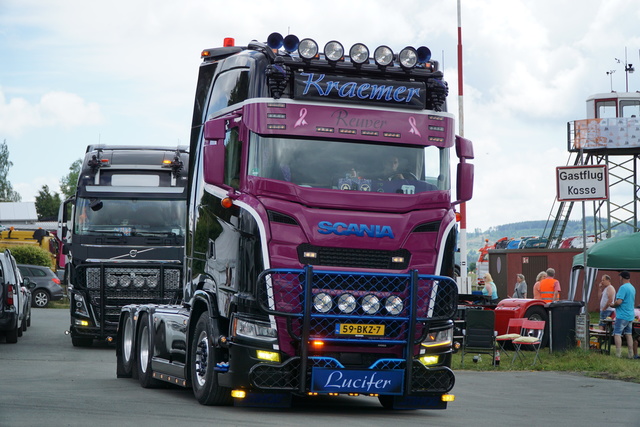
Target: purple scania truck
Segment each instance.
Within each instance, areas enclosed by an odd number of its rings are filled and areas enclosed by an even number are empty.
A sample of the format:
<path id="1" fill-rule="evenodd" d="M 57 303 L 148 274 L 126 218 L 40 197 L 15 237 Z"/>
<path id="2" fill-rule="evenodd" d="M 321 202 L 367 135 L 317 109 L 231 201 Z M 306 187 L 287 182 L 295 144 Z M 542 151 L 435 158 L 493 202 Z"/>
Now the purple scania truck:
<path id="1" fill-rule="evenodd" d="M 446 111 L 447 86 L 427 47 L 406 48 L 395 55 L 386 45 L 377 48 L 370 59 L 368 47 L 356 43 L 346 56 L 341 43 L 331 40 L 320 54 L 316 41 L 273 33 L 265 43 L 254 41 L 242 47 L 227 38 L 223 47 L 204 50 L 197 83 L 190 148 L 189 193 L 182 302 L 178 305 L 127 305 L 121 311 L 117 340 L 117 376 L 138 378 L 143 387 L 154 387 L 163 381 L 192 388 L 199 403 L 213 405 L 289 406 L 293 396 L 338 395 L 373 396 L 387 409 L 446 408 L 455 380 L 451 367 L 453 318 L 457 309 L 457 286 L 453 279 L 457 236 L 454 206 L 471 198 L 473 173 L 471 142 L 454 134 L 454 117 Z M 456 162 L 455 197 L 451 197 L 451 162 Z"/>

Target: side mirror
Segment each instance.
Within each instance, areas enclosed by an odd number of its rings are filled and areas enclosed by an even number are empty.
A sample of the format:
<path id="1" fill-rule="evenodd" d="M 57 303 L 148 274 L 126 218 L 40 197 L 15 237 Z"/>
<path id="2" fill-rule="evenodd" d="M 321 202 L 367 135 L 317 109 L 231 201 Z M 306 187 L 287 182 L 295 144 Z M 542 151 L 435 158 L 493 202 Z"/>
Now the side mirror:
<path id="1" fill-rule="evenodd" d="M 204 134 L 205 144 L 203 148 L 203 161 L 204 179 L 206 183 L 217 185 L 222 185 L 224 182 L 224 176 L 225 154 L 224 140 L 226 132 L 226 124 L 224 119 L 215 119 L 205 123 L 204 128 Z"/>
<path id="2" fill-rule="evenodd" d="M 471 141 L 465 138 L 456 135 L 456 141 L 455 141 L 457 157 L 461 159 L 473 159 L 474 157 L 473 149 L 473 145 Z"/>
<path id="3" fill-rule="evenodd" d="M 457 186 L 456 190 L 457 200 L 454 204 L 458 204 L 467 201 L 471 199 L 473 194 L 474 165 L 470 163 L 459 163 L 457 169 Z"/>
<path id="4" fill-rule="evenodd" d="M 204 126 L 204 139 L 207 141 L 220 140 L 225 138 L 226 128 L 226 121 L 223 119 L 215 119 L 206 122 Z"/>
<path id="5" fill-rule="evenodd" d="M 67 243 L 63 243 L 62 246 L 62 254 L 64 255 L 68 255 L 69 253 L 69 248 Z"/>
<path id="6" fill-rule="evenodd" d="M 23 285 L 27 287 L 30 291 L 31 290 L 35 289 L 36 285 L 36 283 L 31 281 L 28 277 L 23 277 Z"/>

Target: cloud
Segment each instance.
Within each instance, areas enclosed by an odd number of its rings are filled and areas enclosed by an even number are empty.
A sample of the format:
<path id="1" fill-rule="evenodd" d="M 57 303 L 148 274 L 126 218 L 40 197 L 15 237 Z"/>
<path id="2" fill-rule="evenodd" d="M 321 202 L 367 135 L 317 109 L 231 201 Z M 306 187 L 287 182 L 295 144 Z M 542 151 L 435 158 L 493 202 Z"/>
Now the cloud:
<path id="1" fill-rule="evenodd" d="M 13 135 L 19 135 L 31 128 L 52 127 L 61 127 L 66 129 L 81 126 L 88 126 L 102 123 L 104 119 L 98 104 L 93 102 L 88 102 L 76 94 L 56 91 L 45 93 L 36 104 L 29 103 L 26 99 L 18 97 L 8 100 L 0 87 L 0 133 L 3 137 Z"/>

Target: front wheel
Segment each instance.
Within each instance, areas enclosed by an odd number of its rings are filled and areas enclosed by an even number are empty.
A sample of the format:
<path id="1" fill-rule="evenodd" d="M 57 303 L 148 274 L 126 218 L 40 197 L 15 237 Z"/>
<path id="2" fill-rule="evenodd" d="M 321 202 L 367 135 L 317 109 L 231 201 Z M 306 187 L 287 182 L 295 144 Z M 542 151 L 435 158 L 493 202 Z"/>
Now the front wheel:
<path id="1" fill-rule="evenodd" d="M 217 325 L 213 324 L 207 312 L 203 312 L 198 320 L 191 345 L 190 360 L 190 372 L 194 394 L 199 403 L 206 405 L 214 405 L 218 406 L 232 404 L 232 399 L 230 393 L 230 389 L 219 386 L 217 380 L 217 375 L 214 369 L 216 365 L 221 359 L 220 351 L 216 349 L 213 341 L 213 337 L 217 336 Z"/>

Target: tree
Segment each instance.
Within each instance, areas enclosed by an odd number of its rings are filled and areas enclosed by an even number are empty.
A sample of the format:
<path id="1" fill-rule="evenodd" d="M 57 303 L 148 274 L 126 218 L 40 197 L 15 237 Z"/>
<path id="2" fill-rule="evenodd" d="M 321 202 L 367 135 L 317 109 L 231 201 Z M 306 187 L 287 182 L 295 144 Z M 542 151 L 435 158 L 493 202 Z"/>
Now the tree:
<path id="1" fill-rule="evenodd" d="M 61 202 L 60 195 L 57 193 L 51 194 L 47 185 L 43 185 L 35 199 L 35 205 L 39 220 L 56 219 Z"/>
<path id="2" fill-rule="evenodd" d="M 81 169 L 82 159 L 78 159 L 73 162 L 69 168 L 69 173 L 60 180 L 60 189 L 66 200 L 67 199 L 75 194 L 77 186 L 79 174 Z"/>
<path id="3" fill-rule="evenodd" d="M 21 201 L 21 197 L 13 188 L 8 178 L 8 173 L 13 164 L 9 159 L 9 151 L 5 139 L 1 145 L 0 143 L 0 202 L 17 202 Z"/>

